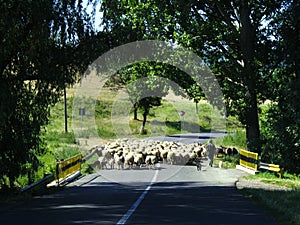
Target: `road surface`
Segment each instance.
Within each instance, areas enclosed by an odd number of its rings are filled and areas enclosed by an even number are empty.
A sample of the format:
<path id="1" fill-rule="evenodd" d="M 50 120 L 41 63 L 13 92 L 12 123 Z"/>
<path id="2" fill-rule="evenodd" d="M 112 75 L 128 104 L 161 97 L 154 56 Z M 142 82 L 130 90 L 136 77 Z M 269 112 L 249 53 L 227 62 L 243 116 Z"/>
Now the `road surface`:
<path id="1" fill-rule="evenodd" d="M 5 225 L 79 225 L 134 224 L 139 225 L 143 224 L 160 225 L 168 224 L 173 225 L 270 225 L 277 225 L 272 219 L 241 195 L 235 187 L 235 181 L 245 173 L 234 169 L 228 169 L 212 168 L 207 166 L 207 161 L 203 161 L 202 171 L 197 171 L 194 166 L 181 167 L 161 164 L 157 165 L 155 169 L 107 170 L 85 176 L 70 184 L 61 191 L 48 195 L 42 196 L 17 204 L 0 207 L 0 224 Z"/>
<path id="2" fill-rule="evenodd" d="M 177 134 L 164 136 L 152 137 L 147 138 L 153 140 L 166 141 L 170 141 L 181 142 L 187 144 L 193 143 L 196 142 L 206 143 L 210 139 L 218 138 L 223 137 L 228 134 L 225 132 L 203 132 L 199 133 L 193 133 L 181 134 Z"/>

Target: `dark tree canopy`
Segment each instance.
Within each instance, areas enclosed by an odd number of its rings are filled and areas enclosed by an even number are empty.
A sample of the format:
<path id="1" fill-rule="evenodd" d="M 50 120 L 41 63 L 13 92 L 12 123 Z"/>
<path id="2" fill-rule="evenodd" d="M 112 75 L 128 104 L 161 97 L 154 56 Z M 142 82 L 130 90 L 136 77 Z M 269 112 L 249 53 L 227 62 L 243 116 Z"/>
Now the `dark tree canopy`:
<path id="1" fill-rule="evenodd" d="M 269 90 L 269 99 L 274 100 L 263 122 L 263 144 L 264 142 L 263 160 L 268 160 L 276 163 L 280 163 L 285 169 L 293 173 L 300 173 L 300 168 L 299 164 L 300 158 L 300 76 L 300 1 L 292 1 L 286 3 L 285 7 L 279 15 L 273 25 L 277 28 L 273 30 L 278 41 L 274 47 L 276 54 L 273 55 L 273 61 L 277 66 L 270 81 L 275 88 Z"/>
<path id="2" fill-rule="evenodd" d="M 59 98 L 63 89 L 68 85 L 73 84 L 78 78 L 78 72 L 83 71 L 91 58 L 87 58 L 82 51 L 82 42 L 89 42 L 92 36 L 91 25 L 87 19 L 82 1 L 48 1 L 41 0 L 35 1 L 27 0 L 11 1 L 1 0 L 0 7 L 0 53 L 0 121 L 1 125 L 0 132 L 0 172 L 1 182 L 13 188 L 15 179 L 21 174 L 31 174 L 39 165 L 38 158 L 45 150 L 40 137 L 42 127 L 48 122 L 49 106 L 53 105 Z"/>

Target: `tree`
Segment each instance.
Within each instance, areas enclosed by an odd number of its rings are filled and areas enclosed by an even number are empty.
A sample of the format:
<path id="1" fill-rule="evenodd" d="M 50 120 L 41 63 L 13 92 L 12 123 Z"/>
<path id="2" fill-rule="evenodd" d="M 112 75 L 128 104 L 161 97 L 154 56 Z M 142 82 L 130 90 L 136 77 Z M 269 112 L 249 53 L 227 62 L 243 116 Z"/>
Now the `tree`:
<path id="1" fill-rule="evenodd" d="M 0 38 L 2 43 L 0 47 L 0 121 L 1 125 L 0 132 L 0 176 L 5 184 L 13 188 L 14 182 L 18 176 L 28 174 L 29 182 L 33 182 L 31 174 L 38 169 L 39 165 L 38 157 L 46 151 L 40 136 L 43 126 L 48 122 L 49 106 L 56 103 L 66 85 L 73 84 L 78 78 L 78 72 L 84 70 L 90 58 L 85 57 L 84 52 L 80 52 L 84 41 L 88 42 L 92 36 L 90 30 L 92 26 L 86 18 L 83 1 L 22 1 L 0 1 Z"/>
<path id="2" fill-rule="evenodd" d="M 291 173 L 300 173 L 300 168 L 299 164 L 300 158 L 300 109 L 299 105 L 300 97 L 300 60 L 299 56 L 300 48 L 300 8 L 299 1 L 286 1 L 283 10 L 277 16 L 273 24 L 275 36 L 277 40 L 272 57 L 275 64 L 277 64 L 277 68 L 273 74 L 272 86 L 277 88 L 268 91 L 273 94 L 270 98 L 273 102 L 266 114 L 266 118 L 263 124 L 264 128 L 263 131 L 264 143 L 263 160 L 278 163 Z"/>
<path id="3" fill-rule="evenodd" d="M 173 33 L 175 20 L 173 18 L 173 14 L 168 14 L 170 8 L 162 9 L 166 6 L 164 1 L 160 2 L 151 0 L 147 1 L 125 1 L 120 0 L 116 1 L 103 1 L 101 9 L 103 13 L 103 21 L 102 25 L 105 31 L 111 33 L 110 45 L 113 47 L 130 42 L 147 39 L 160 39 L 165 40 L 169 38 L 175 41 L 175 37 Z M 187 96 L 187 95 L 197 103 L 203 95 L 201 88 L 197 86 L 196 81 L 179 69 L 169 65 L 160 65 L 164 72 L 159 72 L 159 76 L 170 80 L 179 85 L 172 85 L 169 87 L 165 87 L 165 89 L 172 88 L 175 93 L 178 94 Z M 114 86 L 118 83 L 125 85 L 136 80 L 138 76 L 146 76 L 150 77 L 152 73 L 155 73 L 155 66 L 149 67 L 143 70 L 141 64 L 135 67 L 130 66 L 113 78 Z M 146 116 L 149 112 L 149 108 L 160 105 L 160 98 L 148 97 L 140 100 L 141 93 L 135 89 L 136 90 L 128 93 L 134 93 L 134 95 L 131 94 L 134 110 L 134 119 L 137 119 L 137 114 L 138 108 L 142 109 L 143 121 L 142 131 L 146 120 Z M 143 65 L 153 65 L 153 62 L 148 62 Z M 152 90 L 153 87 L 147 87 L 148 90 Z M 145 87 L 138 89 L 143 91 Z M 158 91 L 153 92 L 158 94 Z M 180 85 L 181 89 L 178 88 Z"/>
<path id="4" fill-rule="evenodd" d="M 272 20 L 272 16 L 281 8 L 280 2 L 258 1 L 206 1 L 198 2 L 190 0 L 186 7 L 178 2 L 179 8 L 184 8 L 183 12 L 179 14 L 177 22 L 181 26 L 180 33 L 188 37 L 180 40 L 181 43 L 192 48 L 200 55 L 213 71 L 217 77 L 221 86 L 226 99 L 229 114 L 237 115 L 246 128 L 246 133 L 249 150 L 260 152 L 260 134 L 258 112 L 258 103 L 264 96 L 264 91 L 267 87 L 265 82 L 266 74 L 269 74 L 269 66 L 266 70 L 265 65 L 270 65 L 268 54 L 272 51 L 272 40 L 268 33 L 271 28 L 268 24 Z"/>
<path id="5" fill-rule="evenodd" d="M 201 56 L 214 72 L 218 79 L 226 99 L 229 114 L 237 115 L 246 128 L 248 148 L 253 151 L 260 152 L 260 134 L 258 114 L 258 101 L 263 98 L 266 77 L 265 73 L 269 75 L 269 68 L 263 66 L 270 63 L 268 55 L 272 48 L 272 39 L 268 32 L 273 28 L 269 25 L 275 15 L 281 8 L 281 1 L 270 2 L 265 0 L 253 1 L 245 0 L 239 1 L 213 0 L 199 1 L 194 0 L 184 1 L 177 0 L 173 1 L 167 0 L 160 1 L 150 0 L 148 1 L 115 1 L 114 6 L 106 8 L 106 15 L 110 15 L 105 23 L 112 27 L 126 29 L 131 28 L 126 32 L 136 34 L 134 38 L 157 38 L 163 40 L 176 42 L 194 51 Z"/>
<path id="6" fill-rule="evenodd" d="M 110 86 L 125 86 L 126 91 L 133 106 L 134 120 L 138 120 L 137 115 L 139 109 L 142 113 L 143 119 L 140 133 L 145 134 L 145 127 L 147 119 L 151 108 L 161 105 L 161 100 L 168 92 L 169 87 L 166 82 L 162 78 L 164 75 L 166 66 L 160 63 L 152 62 L 141 62 L 130 65 L 123 69 L 114 77 L 110 83 Z"/>

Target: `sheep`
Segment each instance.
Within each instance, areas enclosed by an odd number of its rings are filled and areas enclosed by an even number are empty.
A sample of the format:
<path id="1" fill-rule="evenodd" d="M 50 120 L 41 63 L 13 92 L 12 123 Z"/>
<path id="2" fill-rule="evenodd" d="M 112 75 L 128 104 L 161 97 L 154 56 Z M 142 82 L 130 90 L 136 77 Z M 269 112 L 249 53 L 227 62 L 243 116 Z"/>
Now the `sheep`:
<path id="1" fill-rule="evenodd" d="M 183 165 L 184 163 L 182 154 L 179 152 L 175 152 L 175 164 L 178 165 Z"/>
<path id="2" fill-rule="evenodd" d="M 227 149 L 222 146 L 218 146 L 220 147 L 217 147 L 217 156 L 218 158 L 220 154 L 223 155 L 225 155 L 225 149 Z"/>
<path id="3" fill-rule="evenodd" d="M 115 153 L 114 156 L 114 160 L 117 165 L 117 169 L 120 170 L 122 168 L 123 170 L 124 166 L 124 157 L 123 155 L 119 153 Z"/>
<path id="4" fill-rule="evenodd" d="M 103 155 L 103 152 L 105 148 L 105 146 L 101 146 L 99 149 L 97 145 L 95 148 L 96 149 L 95 152 L 97 155 L 99 157 Z"/>
<path id="5" fill-rule="evenodd" d="M 124 166 L 128 165 L 126 166 L 130 169 L 131 169 L 133 165 L 134 161 L 134 156 L 133 152 L 129 152 L 126 156 L 125 154 L 124 161 Z"/>
<path id="6" fill-rule="evenodd" d="M 96 160 L 96 161 L 91 164 L 90 164 L 92 168 L 96 168 L 96 167 L 100 168 L 100 164 L 99 160 Z"/>
<path id="7" fill-rule="evenodd" d="M 167 161 L 168 150 L 161 150 L 160 153 L 160 157 L 162 160 L 162 161 L 164 164 L 168 162 Z"/>
<path id="8" fill-rule="evenodd" d="M 194 153 L 196 153 L 197 157 L 203 157 L 204 148 L 201 146 L 198 146 L 194 147 Z"/>
<path id="9" fill-rule="evenodd" d="M 188 164 L 190 161 L 190 154 L 186 152 L 182 153 L 181 154 L 183 162 L 183 164 Z"/>
<path id="10" fill-rule="evenodd" d="M 235 155 L 239 154 L 238 150 L 237 149 L 233 147 L 233 151 L 232 154 Z"/>
<path id="11" fill-rule="evenodd" d="M 114 169 L 115 160 L 114 157 L 111 158 L 107 161 L 109 162 L 107 162 L 110 167 L 110 169 Z"/>
<path id="12" fill-rule="evenodd" d="M 104 166 L 107 170 L 107 160 L 104 156 L 100 156 L 98 159 L 99 163 L 99 169 L 102 169 L 100 170 L 104 169 Z"/>
<path id="13" fill-rule="evenodd" d="M 202 171 L 201 170 L 202 167 L 200 158 L 196 158 L 195 161 L 196 167 L 198 171 Z"/>
<path id="14" fill-rule="evenodd" d="M 201 165 L 198 165 L 200 160 L 207 157 L 207 151 L 204 145 L 198 142 L 187 144 L 172 142 L 168 142 L 145 140 L 135 140 L 123 139 L 111 142 L 107 142 L 105 145 L 93 147 L 95 152 L 100 158 L 92 165 L 101 169 L 107 168 L 114 169 L 116 165 L 118 169 L 124 168 L 125 167 L 131 169 L 134 165 L 138 168 L 141 168 L 145 164 L 149 167 L 153 166 L 157 162 L 162 161 L 162 163 L 167 163 L 171 165 L 197 165 L 200 170 Z M 218 154 L 231 155 L 238 153 L 237 149 L 233 147 L 225 148 L 221 146 L 218 149 Z"/>
<path id="15" fill-rule="evenodd" d="M 202 147 L 201 159 L 202 158 L 207 158 L 207 155 L 208 153 L 206 148 Z"/>
<path id="16" fill-rule="evenodd" d="M 175 152 L 173 151 L 169 151 L 167 157 L 167 162 L 172 165 L 175 164 L 175 157 L 176 159 Z"/>
<path id="17" fill-rule="evenodd" d="M 226 155 L 224 156 L 228 155 L 229 156 L 238 154 L 238 150 L 237 149 L 233 147 L 234 148 L 229 147 L 227 148 L 222 146 L 218 146 L 220 147 L 217 147 L 217 155 L 218 157 L 221 153 L 221 155 Z"/>
<path id="18" fill-rule="evenodd" d="M 152 167 L 154 168 L 155 163 L 159 162 L 158 161 L 156 156 L 154 155 L 147 155 L 145 160 L 146 166 L 150 169 Z"/>
<path id="19" fill-rule="evenodd" d="M 141 165 L 145 163 L 144 156 L 142 153 L 135 153 L 134 156 L 134 164 L 139 167 L 141 168 L 143 166 Z"/>

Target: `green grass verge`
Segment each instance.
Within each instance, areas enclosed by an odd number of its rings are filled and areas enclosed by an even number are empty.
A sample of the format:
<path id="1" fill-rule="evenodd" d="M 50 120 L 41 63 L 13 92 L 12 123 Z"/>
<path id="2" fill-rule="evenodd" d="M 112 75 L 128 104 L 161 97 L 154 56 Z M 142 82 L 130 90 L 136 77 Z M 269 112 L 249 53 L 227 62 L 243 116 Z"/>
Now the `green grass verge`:
<path id="1" fill-rule="evenodd" d="M 300 225 L 300 203 L 300 177 L 298 176 L 285 173 L 284 176 L 286 178 L 281 179 L 274 173 L 268 172 L 264 172 L 256 175 L 251 175 L 244 177 L 245 179 L 258 180 L 265 183 L 276 185 L 283 187 L 289 188 L 289 190 L 268 190 L 247 188 L 240 190 L 246 197 L 250 199 L 259 207 L 266 211 L 277 221 L 282 225 Z"/>
<path id="2" fill-rule="evenodd" d="M 219 166 L 219 162 L 222 161 L 222 168 L 228 169 L 229 168 L 236 168 L 236 165 L 239 164 L 239 156 L 237 155 L 233 156 L 229 156 L 221 155 L 223 156 L 218 156 L 215 158 L 213 163 L 214 167 L 218 167 Z"/>
<path id="3" fill-rule="evenodd" d="M 299 215 L 300 209 L 299 205 L 300 197 L 300 190 L 294 191 L 272 191 L 256 189 L 251 189 L 247 188 L 242 190 L 242 193 L 247 197 L 254 201 L 256 205 L 266 211 L 277 221 L 282 225 L 300 225 L 300 213 Z"/>

